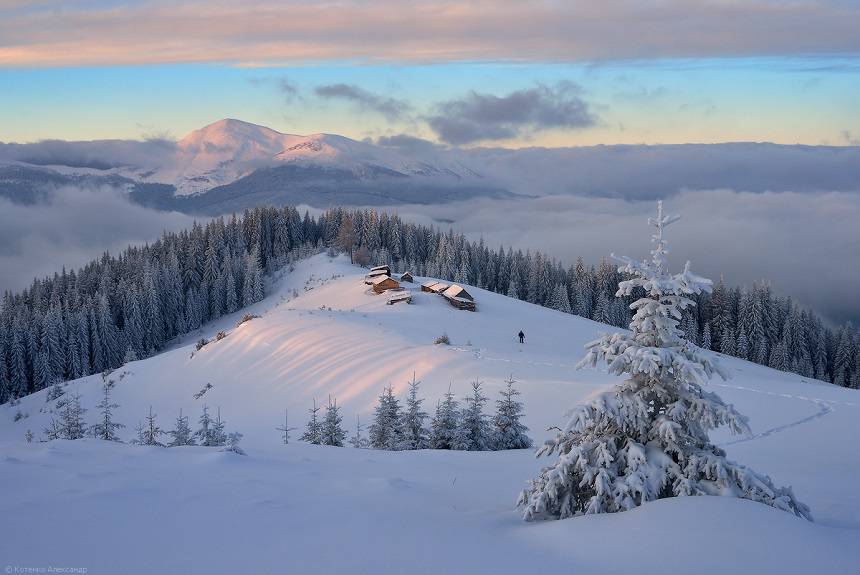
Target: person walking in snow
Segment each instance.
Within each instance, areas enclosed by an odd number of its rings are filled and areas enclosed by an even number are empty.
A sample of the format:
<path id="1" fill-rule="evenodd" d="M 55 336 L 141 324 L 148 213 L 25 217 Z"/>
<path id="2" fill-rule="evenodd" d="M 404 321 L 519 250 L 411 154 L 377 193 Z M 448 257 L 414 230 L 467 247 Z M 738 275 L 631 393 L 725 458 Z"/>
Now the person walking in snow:
<path id="1" fill-rule="evenodd" d="M 519 341 L 522 345 L 524 342 L 525 335 L 523 331 L 521 329 L 518 334 L 519 340 Z"/>

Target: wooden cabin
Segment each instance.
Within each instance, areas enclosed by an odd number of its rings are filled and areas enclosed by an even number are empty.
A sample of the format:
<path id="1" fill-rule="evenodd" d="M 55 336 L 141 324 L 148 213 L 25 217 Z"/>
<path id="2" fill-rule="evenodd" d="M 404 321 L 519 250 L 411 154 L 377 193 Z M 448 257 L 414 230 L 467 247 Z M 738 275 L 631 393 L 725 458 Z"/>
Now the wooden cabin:
<path id="1" fill-rule="evenodd" d="M 449 286 L 449 284 L 442 282 L 435 282 L 431 281 L 424 284 L 422 284 L 422 291 L 433 293 L 441 293 L 445 291 Z"/>
<path id="2" fill-rule="evenodd" d="M 457 284 L 452 284 L 443 291 L 442 294 L 446 298 L 450 297 L 454 297 L 466 299 L 474 302 L 474 298 L 462 287 Z"/>
<path id="3" fill-rule="evenodd" d="M 402 291 L 400 292 L 396 292 L 389 296 L 387 303 L 387 305 L 393 305 L 397 303 L 404 302 L 408 304 L 412 304 L 412 297 L 411 292 L 407 291 Z"/>
<path id="4" fill-rule="evenodd" d="M 400 281 L 405 282 L 414 283 L 414 279 L 412 273 L 408 271 L 401 275 Z"/>
<path id="5" fill-rule="evenodd" d="M 374 292 L 380 294 L 389 290 L 400 289 L 400 283 L 387 275 L 381 275 L 372 279 L 370 283 Z"/>
<path id="6" fill-rule="evenodd" d="M 452 284 L 440 294 L 453 306 L 458 309 L 472 311 L 476 311 L 476 305 L 472 296 L 463 288 L 456 284 Z"/>
<path id="7" fill-rule="evenodd" d="M 391 275 L 391 271 L 390 266 L 386 265 L 381 265 L 370 268 L 370 272 L 380 271 L 384 271 L 386 275 Z"/>
<path id="8" fill-rule="evenodd" d="M 383 270 L 371 270 L 365 277 L 365 284 L 372 285 L 372 280 L 378 277 L 387 277 L 391 274 Z"/>

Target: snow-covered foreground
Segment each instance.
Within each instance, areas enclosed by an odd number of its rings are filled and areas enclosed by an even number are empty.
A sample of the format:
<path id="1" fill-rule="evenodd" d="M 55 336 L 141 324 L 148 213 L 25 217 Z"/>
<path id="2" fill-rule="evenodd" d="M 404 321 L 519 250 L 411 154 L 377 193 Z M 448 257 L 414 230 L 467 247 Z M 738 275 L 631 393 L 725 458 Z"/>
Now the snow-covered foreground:
<path id="1" fill-rule="evenodd" d="M 815 524 L 762 505 L 735 499 L 698 497 L 658 501 L 631 512 L 542 523 L 524 523 L 513 506 L 519 491 L 543 464 L 529 450 L 508 452 L 388 452 L 278 443 L 284 408 L 289 408 L 291 426 L 304 426 L 309 405 L 336 395 L 348 427 L 357 413 L 368 423 L 378 394 L 390 382 L 400 396 L 415 371 L 429 412 L 450 384 L 462 395 L 478 376 L 493 400 L 507 375 L 517 378 L 534 440 L 549 438 L 548 426 L 564 424 L 567 410 L 616 381 L 603 373 L 573 370 L 585 344 L 606 326 L 475 289 L 478 313 L 456 311 L 434 294 L 414 293 L 414 305 L 385 306 L 386 297 L 367 293 L 359 269 L 318 255 L 278 282 L 274 294 L 251 310 L 264 316 L 234 328 L 236 316 L 207 327 L 207 336 L 227 327 L 229 336 L 194 353 L 189 342 L 148 360 L 128 364 L 114 394 L 125 439 L 152 405 L 162 427 L 171 428 L 180 407 L 196 420 L 203 403 L 220 408 L 229 430 L 242 431 L 247 457 L 200 447 L 161 449 L 85 440 L 27 444 L 23 437 L 29 428 L 38 438 L 51 417 L 44 391 L 0 408 L 0 514 L 0 563 L 21 567 L 86 567 L 90 573 L 311 573 L 570 572 L 583 573 L 856 573 L 860 568 L 860 494 L 856 488 L 860 459 L 856 443 L 860 421 L 859 394 L 734 359 L 724 360 L 736 377 L 712 387 L 751 418 L 752 437 L 715 436 L 733 458 L 771 475 L 778 485 L 793 485 L 796 495 L 811 507 Z M 91 423 L 100 397 L 100 377 L 94 376 L 68 384 L 67 392 L 80 391 Z M 432 344 L 443 332 L 451 337 L 452 346 Z M 193 397 L 207 382 L 213 386 L 200 400 Z M 520 328 L 527 334 L 525 346 L 515 340 Z"/>

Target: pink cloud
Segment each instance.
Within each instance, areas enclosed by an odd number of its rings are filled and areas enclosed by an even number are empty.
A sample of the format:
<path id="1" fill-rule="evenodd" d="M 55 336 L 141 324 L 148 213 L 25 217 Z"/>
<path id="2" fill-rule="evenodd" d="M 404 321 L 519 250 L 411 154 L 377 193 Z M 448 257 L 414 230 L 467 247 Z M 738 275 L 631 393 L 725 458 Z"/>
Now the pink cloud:
<path id="1" fill-rule="evenodd" d="M 51 2 L 0 1 L 0 66 L 14 67 L 215 62 L 254 66 L 337 59 L 342 60 L 427 63 L 471 60 L 558 61 L 677 57 L 855 53 L 860 51 L 860 36 L 856 32 L 860 8 L 843 2 L 788 2 L 784 0 L 752 0 L 744 2 L 721 0 L 608 0 L 586 3 L 544 1 L 539 3 L 482 0 L 473 3 L 383 0 L 375 2 L 288 2 L 156 1 L 100 6 L 91 2 L 57 7 Z"/>

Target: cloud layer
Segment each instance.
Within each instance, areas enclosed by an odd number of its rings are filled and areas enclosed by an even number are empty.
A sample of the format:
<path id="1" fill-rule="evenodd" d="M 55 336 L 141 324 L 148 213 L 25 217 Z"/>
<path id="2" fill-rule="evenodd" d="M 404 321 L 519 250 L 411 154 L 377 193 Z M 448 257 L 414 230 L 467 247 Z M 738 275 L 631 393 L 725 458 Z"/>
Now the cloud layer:
<path id="1" fill-rule="evenodd" d="M 581 88 L 574 83 L 564 82 L 552 87 L 539 85 L 533 88 L 514 91 L 504 96 L 499 96 L 471 91 L 466 96 L 439 104 L 436 113 L 427 118 L 428 123 L 442 141 L 455 145 L 468 144 L 481 141 L 512 139 L 533 132 L 549 129 L 574 129 L 592 126 L 596 120 L 588 105 L 581 97 Z"/>
<path id="2" fill-rule="evenodd" d="M 321 60 L 354 60 L 398 62 L 473 61 L 477 60 L 550 61 L 719 56 L 845 54 L 860 52 L 857 24 L 860 8 L 856 3 L 840 0 L 803 1 L 783 0 L 605 0 L 601 2 L 519 2 L 511 0 L 481 0 L 469 3 L 426 0 L 406 3 L 398 0 L 323 2 L 249 0 L 245 2 L 98 0 L 69 0 L 59 10 L 54 3 L 33 0 L 0 3 L 0 66 L 61 66 L 193 62 L 231 62 L 249 66 Z"/>
<path id="3" fill-rule="evenodd" d="M 128 202 L 118 190 L 106 187 L 98 188 L 65 187 L 55 191 L 49 203 L 26 206 L 12 203 L 0 197 L 0 291 L 21 289 L 31 284 L 34 277 L 40 277 L 58 272 L 63 268 L 74 269 L 98 256 L 106 250 L 115 253 L 131 244 L 154 241 L 164 230 L 177 230 L 190 227 L 193 222 L 191 217 L 179 213 L 153 211 Z"/>
<path id="4" fill-rule="evenodd" d="M 372 93 L 357 86 L 341 83 L 320 86 L 315 89 L 316 95 L 326 99 L 340 99 L 354 104 L 361 110 L 369 110 L 379 113 L 391 121 L 399 119 L 410 109 L 409 104 L 401 100 Z"/>

